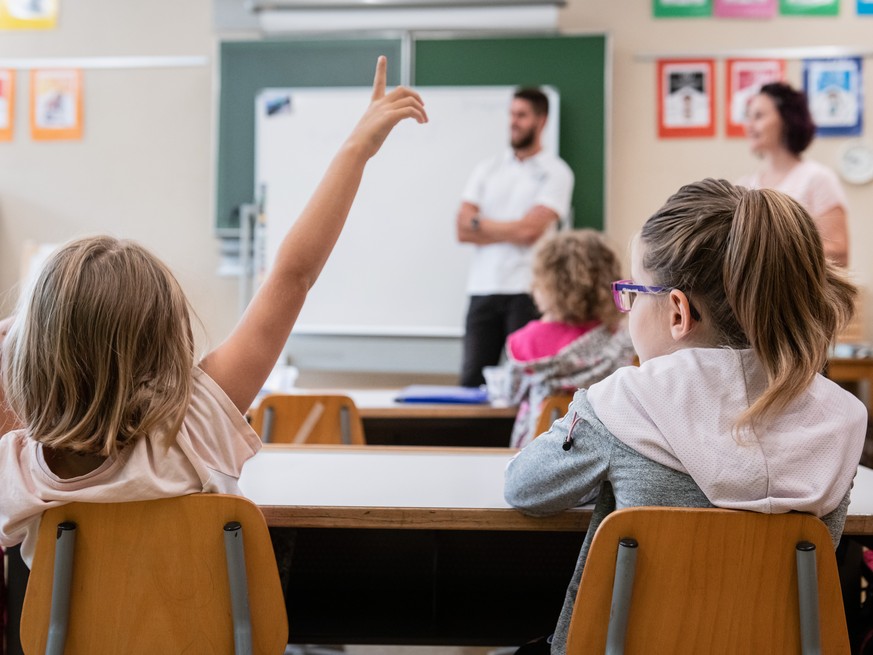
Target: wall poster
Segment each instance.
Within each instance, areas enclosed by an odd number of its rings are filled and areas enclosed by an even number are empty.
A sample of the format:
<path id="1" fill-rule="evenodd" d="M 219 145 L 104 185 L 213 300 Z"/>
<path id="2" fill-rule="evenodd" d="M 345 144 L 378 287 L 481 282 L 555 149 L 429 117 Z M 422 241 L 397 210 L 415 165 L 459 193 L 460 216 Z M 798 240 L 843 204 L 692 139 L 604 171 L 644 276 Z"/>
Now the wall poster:
<path id="1" fill-rule="evenodd" d="M 699 60 L 660 60 L 657 67 L 658 75 L 658 133 L 660 138 L 681 137 L 702 137 L 715 136 L 714 106 L 714 62 L 711 58 Z"/>
<path id="2" fill-rule="evenodd" d="M 82 76 L 81 70 L 32 70 L 30 79 L 31 93 L 31 135 L 34 141 L 81 140 L 83 120 Z"/>
<path id="3" fill-rule="evenodd" d="M 862 58 L 839 58 L 837 59 L 813 59 L 804 61 L 804 85 L 813 119 L 817 127 L 817 134 L 827 136 L 845 136 L 860 135 L 862 130 L 863 101 L 861 77 L 862 67 Z"/>
<path id="4" fill-rule="evenodd" d="M 774 59 L 727 59 L 726 133 L 728 137 L 745 137 L 745 119 L 748 102 L 759 90 L 762 85 L 772 82 L 785 80 L 785 61 Z"/>
<path id="5" fill-rule="evenodd" d="M 13 136 L 14 120 L 15 98 L 15 71 L 10 69 L 0 69 L 0 141 L 11 141 Z"/>

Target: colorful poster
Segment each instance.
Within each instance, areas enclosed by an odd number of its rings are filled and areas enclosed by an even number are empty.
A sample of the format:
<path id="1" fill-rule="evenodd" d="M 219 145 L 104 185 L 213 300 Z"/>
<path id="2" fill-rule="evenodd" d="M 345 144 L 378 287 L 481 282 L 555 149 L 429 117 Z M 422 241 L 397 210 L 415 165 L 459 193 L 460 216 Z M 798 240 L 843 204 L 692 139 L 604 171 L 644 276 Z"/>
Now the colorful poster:
<path id="1" fill-rule="evenodd" d="M 833 136 L 860 135 L 862 128 L 863 100 L 861 82 L 862 58 L 804 60 L 804 85 L 813 119 L 816 124 L 818 135 Z"/>
<path id="2" fill-rule="evenodd" d="M 805 15 L 828 16 L 837 16 L 839 13 L 839 0 L 780 0 L 780 11 L 782 15 Z"/>
<path id="3" fill-rule="evenodd" d="M 0 141 L 11 141 L 13 136 L 15 99 L 15 71 L 8 69 L 0 69 Z"/>
<path id="4" fill-rule="evenodd" d="M 777 5 L 776 0 L 714 0 L 714 13 L 716 17 L 735 18 L 752 18 L 756 19 L 771 18 L 776 14 L 776 9 Z"/>
<path id="5" fill-rule="evenodd" d="M 83 120 L 82 75 L 81 70 L 33 70 L 31 74 L 31 137 L 37 141 L 66 140 L 81 140 Z"/>
<path id="6" fill-rule="evenodd" d="M 0 0 L 0 30 L 29 30 L 52 29 L 57 26 L 58 0 Z"/>
<path id="7" fill-rule="evenodd" d="M 873 15 L 873 0 L 857 0 L 857 15 Z"/>
<path id="8" fill-rule="evenodd" d="M 655 18 L 674 17 L 704 17 L 712 15 L 712 0 L 653 0 L 653 14 Z"/>
<path id="9" fill-rule="evenodd" d="M 746 134 L 744 126 L 748 102 L 759 90 L 764 84 L 785 80 L 785 60 L 751 59 L 729 59 L 727 62 L 726 135 L 730 137 L 742 137 Z"/>
<path id="10" fill-rule="evenodd" d="M 710 59 L 700 60 L 659 60 L 658 65 L 658 132 L 660 138 L 679 137 L 700 137 L 715 136 L 714 107 L 714 61 Z"/>

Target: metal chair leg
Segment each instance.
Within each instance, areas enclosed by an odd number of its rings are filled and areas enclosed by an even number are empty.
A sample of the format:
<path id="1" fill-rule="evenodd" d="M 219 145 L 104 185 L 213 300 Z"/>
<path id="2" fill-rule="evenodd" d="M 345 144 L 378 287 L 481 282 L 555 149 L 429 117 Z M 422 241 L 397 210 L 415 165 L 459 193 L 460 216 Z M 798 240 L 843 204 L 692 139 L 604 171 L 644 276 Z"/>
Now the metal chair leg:
<path id="1" fill-rule="evenodd" d="M 802 655 L 820 655 L 821 648 L 816 560 L 816 549 L 814 544 L 806 541 L 800 541 L 796 547 L 796 559 L 798 579 L 798 591 L 801 637 L 801 649 Z"/>
<path id="2" fill-rule="evenodd" d="M 351 436 L 350 413 L 348 407 L 344 406 L 340 406 L 340 413 L 341 437 L 343 444 L 347 445 L 351 444 Z"/>
<path id="3" fill-rule="evenodd" d="M 275 412 L 271 407 L 267 407 L 264 412 L 261 438 L 264 443 L 270 443 L 275 416 Z"/>
<path id="4" fill-rule="evenodd" d="M 52 594 L 49 625 L 46 648 L 46 655 L 63 655 L 69 620 L 70 596 L 77 524 L 70 522 L 63 522 L 58 525 L 57 530 L 52 588 Z"/>
<path id="5" fill-rule="evenodd" d="M 608 655 L 620 655 L 624 652 L 631 599 L 632 595 L 638 545 L 637 541 L 632 538 L 622 538 L 619 543 L 616 561 L 615 574 L 605 652 Z"/>
<path id="6" fill-rule="evenodd" d="M 236 655 L 252 655 L 252 633 L 243 541 L 242 526 L 238 521 L 228 522 L 224 527 L 224 538 L 233 617 L 235 651 Z"/>

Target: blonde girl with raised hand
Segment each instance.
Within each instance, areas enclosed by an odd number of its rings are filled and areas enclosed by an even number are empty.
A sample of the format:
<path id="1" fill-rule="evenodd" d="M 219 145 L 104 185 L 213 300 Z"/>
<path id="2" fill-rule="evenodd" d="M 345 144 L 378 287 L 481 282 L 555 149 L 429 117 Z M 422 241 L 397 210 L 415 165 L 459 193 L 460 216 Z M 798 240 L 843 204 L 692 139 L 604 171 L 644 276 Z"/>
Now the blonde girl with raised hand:
<path id="1" fill-rule="evenodd" d="M 108 237 L 83 238 L 61 247 L 47 262 L 29 295 L 19 307 L 3 348 L 3 376 L 8 402 L 25 427 L 0 437 L 0 546 L 21 544 L 24 561 L 31 562 L 40 516 L 48 508 L 70 502 L 118 502 L 178 496 L 199 492 L 238 493 L 237 480 L 244 462 L 258 451 L 261 442 L 243 417 L 281 353 L 308 292 L 316 280 L 340 234 L 366 165 L 395 125 L 403 119 L 428 120 L 420 97 L 414 91 L 400 87 L 386 94 L 386 59 L 378 58 L 371 104 L 334 158 L 306 207 L 282 242 L 274 266 L 231 335 L 198 363 L 195 358 L 188 302 L 169 269 L 140 245 Z"/>
<path id="2" fill-rule="evenodd" d="M 836 545 L 843 529 L 851 487 L 864 442 L 867 413 L 861 402 L 821 374 L 834 333 L 850 318 L 856 290 L 825 257 L 821 238 L 812 218 L 798 202 L 775 190 L 747 190 L 722 180 L 710 179 L 683 187 L 645 223 L 632 248 L 632 280 L 614 283 L 616 305 L 629 314 L 629 331 L 642 366 L 622 368 L 605 380 L 577 393 L 566 416 L 526 448 L 507 467 L 505 493 L 508 503 L 531 515 L 545 515 L 569 508 L 594 489 L 601 489 L 550 649 L 552 653 L 565 653 L 567 629 L 589 545 L 600 521 L 614 509 L 646 505 L 730 508 L 771 513 L 803 511 L 822 518 Z M 549 652 L 543 641 L 518 652 Z"/>

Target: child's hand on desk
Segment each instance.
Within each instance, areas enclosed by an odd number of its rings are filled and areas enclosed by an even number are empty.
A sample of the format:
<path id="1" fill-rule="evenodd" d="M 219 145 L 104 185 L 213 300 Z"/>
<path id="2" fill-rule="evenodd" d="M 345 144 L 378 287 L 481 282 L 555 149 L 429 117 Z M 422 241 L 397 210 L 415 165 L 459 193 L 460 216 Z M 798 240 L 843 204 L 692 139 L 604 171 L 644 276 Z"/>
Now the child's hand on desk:
<path id="1" fill-rule="evenodd" d="M 417 92 L 405 87 L 398 87 L 386 95 L 386 83 L 387 59 L 383 56 L 379 56 L 377 63 L 371 103 L 348 139 L 347 144 L 361 147 L 368 158 L 376 154 L 392 129 L 403 119 L 413 118 L 420 123 L 426 123 L 428 119 L 422 99 Z"/>

